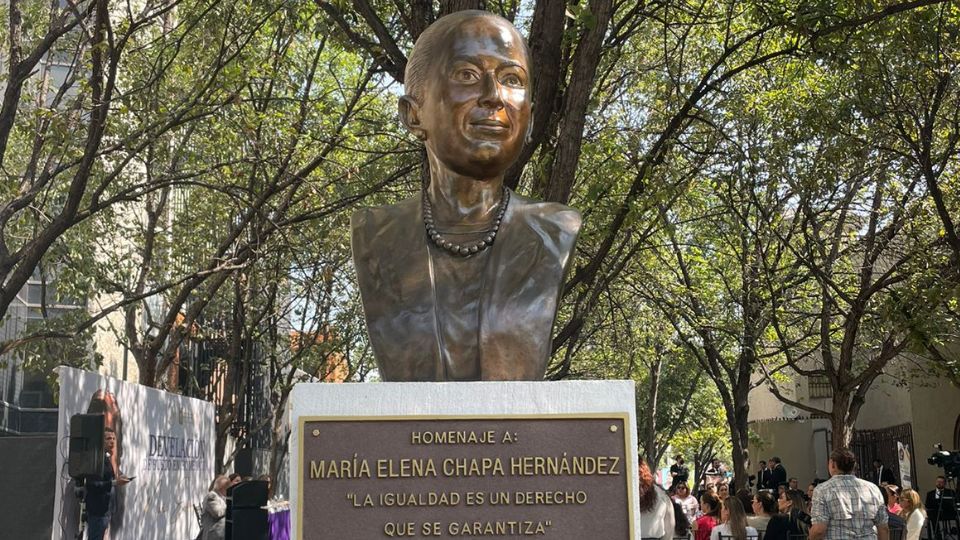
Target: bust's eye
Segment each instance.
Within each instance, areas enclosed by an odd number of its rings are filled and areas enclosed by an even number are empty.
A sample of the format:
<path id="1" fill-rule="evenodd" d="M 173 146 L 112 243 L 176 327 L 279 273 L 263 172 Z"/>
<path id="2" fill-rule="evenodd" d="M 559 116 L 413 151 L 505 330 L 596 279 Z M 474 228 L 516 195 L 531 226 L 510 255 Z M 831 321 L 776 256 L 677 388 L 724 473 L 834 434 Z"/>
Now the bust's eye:
<path id="1" fill-rule="evenodd" d="M 454 79 L 460 82 L 473 82 L 479 80 L 479 76 L 474 70 L 468 69 L 458 69 L 454 74 Z"/>
<path id="2" fill-rule="evenodd" d="M 501 83 L 507 86 L 521 88 L 524 86 L 522 81 L 519 76 L 513 73 L 509 73 L 502 76 Z"/>

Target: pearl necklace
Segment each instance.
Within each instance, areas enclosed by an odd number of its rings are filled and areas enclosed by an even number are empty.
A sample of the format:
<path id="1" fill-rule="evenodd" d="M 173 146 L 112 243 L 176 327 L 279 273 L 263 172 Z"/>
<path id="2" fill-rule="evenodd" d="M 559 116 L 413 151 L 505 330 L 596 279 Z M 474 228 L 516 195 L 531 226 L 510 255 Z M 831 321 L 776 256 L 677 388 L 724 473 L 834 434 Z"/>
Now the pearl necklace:
<path id="1" fill-rule="evenodd" d="M 510 194 L 505 185 L 502 190 L 498 211 L 486 236 L 478 242 L 466 245 L 462 245 L 452 242 L 446 238 L 437 230 L 433 215 L 433 209 L 426 191 L 423 191 L 423 219 L 427 236 L 436 246 L 452 254 L 464 257 L 476 254 L 493 245 L 510 199 Z"/>

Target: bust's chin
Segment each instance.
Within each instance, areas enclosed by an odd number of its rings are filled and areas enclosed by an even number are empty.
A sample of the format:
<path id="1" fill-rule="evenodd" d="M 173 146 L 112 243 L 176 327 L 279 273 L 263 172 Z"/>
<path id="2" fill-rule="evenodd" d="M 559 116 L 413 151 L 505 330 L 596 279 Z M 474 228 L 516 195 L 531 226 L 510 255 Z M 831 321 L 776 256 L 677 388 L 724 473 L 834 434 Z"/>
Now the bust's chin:
<path id="1" fill-rule="evenodd" d="M 501 144 L 475 144 L 472 152 L 456 160 L 441 160 L 444 166 L 455 173 L 462 176 L 484 180 L 501 177 L 516 159 L 517 155 L 506 156 Z"/>

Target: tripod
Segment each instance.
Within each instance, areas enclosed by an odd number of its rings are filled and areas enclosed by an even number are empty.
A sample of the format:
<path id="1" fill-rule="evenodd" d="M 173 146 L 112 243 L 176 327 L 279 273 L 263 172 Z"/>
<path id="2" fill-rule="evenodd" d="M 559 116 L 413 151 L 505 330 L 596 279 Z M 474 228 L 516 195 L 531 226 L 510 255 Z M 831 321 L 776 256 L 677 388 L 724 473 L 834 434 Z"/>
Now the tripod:
<path id="1" fill-rule="evenodd" d="M 958 512 L 960 512 L 960 505 L 955 495 L 951 497 L 946 496 L 946 489 L 944 489 L 940 497 L 936 511 L 935 518 L 928 520 L 928 530 L 929 538 L 936 540 L 960 540 L 960 533 L 958 533 Z M 956 482 L 955 478 L 950 478 L 947 485 L 952 489 L 954 494 L 956 494 Z"/>
<path id="2" fill-rule="evenodd" d="M 79 478 L 74 489 L 75 494 L 79 500 L 79 513 L 80 517 L 78 525 L 78 531 L 75 540 L 82 540 L 85 532 L 87 520 L 85 497 L 85 487 L 83 478 Z"/>

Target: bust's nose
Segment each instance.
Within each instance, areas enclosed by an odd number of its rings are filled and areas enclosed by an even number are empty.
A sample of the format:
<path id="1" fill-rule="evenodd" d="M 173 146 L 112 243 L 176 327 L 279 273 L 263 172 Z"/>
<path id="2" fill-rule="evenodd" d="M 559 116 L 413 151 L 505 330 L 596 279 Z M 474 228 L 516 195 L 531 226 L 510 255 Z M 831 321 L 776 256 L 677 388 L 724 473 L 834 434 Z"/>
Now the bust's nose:
<path id="1" fill-rule="evenodd" d="M 500 92 L 500 86 L 493 72 L 487 71 L 482 75 L 481 86 L 481 92 L 477 102 L 482 106 L 493 109 L 499 109 L 503 107 L 503 101 Z"/>

